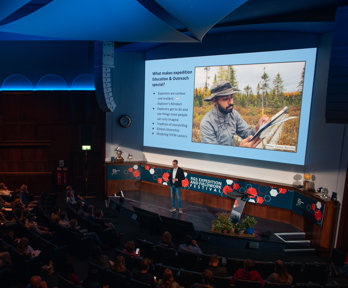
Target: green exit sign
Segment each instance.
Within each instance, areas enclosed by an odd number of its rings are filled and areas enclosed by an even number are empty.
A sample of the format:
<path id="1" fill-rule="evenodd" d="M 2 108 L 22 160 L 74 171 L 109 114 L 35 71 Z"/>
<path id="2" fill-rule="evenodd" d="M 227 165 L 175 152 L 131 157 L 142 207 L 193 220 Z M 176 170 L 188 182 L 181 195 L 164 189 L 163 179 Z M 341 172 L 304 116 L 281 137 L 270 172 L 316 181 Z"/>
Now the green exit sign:
<path id="1" fill-rule="evenodd" d="M 91 150 L 91 145 L 82 145 L 82 150 L 87 151 Z"/>

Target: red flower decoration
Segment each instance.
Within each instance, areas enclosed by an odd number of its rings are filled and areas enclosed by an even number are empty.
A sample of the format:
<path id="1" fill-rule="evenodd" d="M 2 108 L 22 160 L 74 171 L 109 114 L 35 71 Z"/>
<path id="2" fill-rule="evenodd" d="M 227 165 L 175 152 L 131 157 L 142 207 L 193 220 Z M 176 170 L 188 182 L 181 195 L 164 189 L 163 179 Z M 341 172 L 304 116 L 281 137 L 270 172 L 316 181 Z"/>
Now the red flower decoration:
<path id="1" fill-rule="evenodd" d="M 133 176 L 136 178 L 140 176 L 140 171 L 138 170 L 136 170 L 133 172 Z"/>
<path id="2" fill-rule="evenodd" d="M 278 190 L 280 194 L 286 194 L 287 190 L 288 189 L 283 188 L 279 188 Z"/>
<path id="3" fill-rule="evenodd" d="M 159 184 L 162 184 L 163 181 L 162 178 L 158 178 L 157 181 Z"/>
<path id="4" fill-rule="evenodd" d="M 263 197 L 257 197 L 256 202 L 260 204 L 262 204 L 264 201 Z"/>
<path id="5" fill-rule="evenodd" d="M 145 165 L 145 170 L 149 170 L 150 168 L 150 166 L 149 165 Z"/>
<path id="6" fill-rule="evenodd" d="M 314 213 L 314 216 L 317 221 L 320 221 L 322 217 L 322 214 L 320 210 L 316 210 Z"/>
<path id="7" fill-rule="evenodd" d="M 311 204 L 311 208 L 314 212 L 316 210 L 316 206 L 315 203 L 313 203 Z"/>
<path id="8" fill-rule="evenodd" d="M 128 170 L 129 172 L 133 172 L 133 168 L 129 168 Z"/>
<path id="9" fill-rule="evenodd" d="M 247 193 L 249 198 L 255 198 L 257 195 L 257 190 L 255 188 L 251 187 L 247 189 L 246 193 Z"/>
<path id="10" fill-rule="evenodd" d="M 168 181 L 169 177 L 170 176 L 168 172 L 164 172 L 166 173 L 163 173 L 162 177 L 164 181 Z"/>
<path id="11" fill-rule="evenodd" d="M 239 204 L 236 198 L 234 204 L 235 207 L 239 207 Z"/>
<path id="12" fill-rule="evenodd" d="M 226 195 L 230 192 L 233 192 L 232 188 L 230 187 L 232 186 L 226 186 L 228 185 L 224 186 L 223 191 L 224 195 Z"/>
<path id="13" fill-rule="evenodd" d="M 182 186 L 184 187 L 188 187 L 189 186 L 189 182 L 187 178 L 186 177 L 183 181 L 182 179 Z"/>
<path id="14" fill-rule="evenodd" d="M 234 183 L 233 186 L 234 191 L 235 190 L 239 190 L 240 186 L 238 183 Z"/>

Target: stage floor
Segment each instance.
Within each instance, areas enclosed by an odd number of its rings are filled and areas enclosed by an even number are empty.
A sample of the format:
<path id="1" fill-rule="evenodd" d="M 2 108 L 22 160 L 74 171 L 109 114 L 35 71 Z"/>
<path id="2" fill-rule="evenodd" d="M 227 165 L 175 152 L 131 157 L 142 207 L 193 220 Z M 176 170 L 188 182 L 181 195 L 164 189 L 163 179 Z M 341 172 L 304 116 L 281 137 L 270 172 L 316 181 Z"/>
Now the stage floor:
<path id="1" fill-rule="evenodd" d="M 152 193 L 140 191 L 125 191 L 124 194 L 124 201 L 123 206 L 133 211 L 133 206 L 152 212 L 159 214 L 160 216 L 164 216 L 185 221 L 192 222 L 196 231 L 210 232 L 212 220 L 216 219 L 216 214 L 220 212 L 225 212 L 230 213 L 231 211 L 224 210 L 192 203 L 186 201 L 182 201 L 182 205 L 183 213 L 181 214 L 177 211 L 171 213 L 169 210 L 171 206 L 171 201 L 169 197 L 167 197 Z M 279 238 L 274 236 L 274 233 L 294 232 L 298 232 L 300 231 L 291 225 L 256 217 L 258 222 L 255 228 L 255 235 L 254 239 L 259 240 L 264 240 L 265 236 L 263 235 L 271 235 L 268 240 L 271 241 L 281 242 Z M 118 201 L 117 197 L 114 201 Z"/>
<path id="2" fill-rule="evenodd" d="M 255 227 L 254 237 L 228 236 L 210 232 L 211 228 L 211 221 L 216 219 L 216 214 L 220 212 L 225 212 L 230 213 L 230 211 L 205 206 L 183 201 L 182 204 L 183 214 L 179 214 L 177 211 L 172 213 L 169 211 L 171 204 L 170 197 L 163 196 L 153 193 L 138 191 L 125 191 L 123 201 L 118 197 L 109 197 L 110 201 L 114 202 L 120 209 L 122 215 L 128 214 L 127 217 L 134 218 L 135 213 L 133 207 L 139 208 L 170 218 L 191 222 L 197 232 L 199 243 L 204 253 L 215 254 L 244 259 L 247 257 L 257 260 L 262 260 L 273 261 L 278 259 L 282 259 L 286 261 L 324 261 L 312 248 L 312 251 L 301 250 L 297 251 L 288 251 L 292 245 L 284 242 L 274 234 L 279 233 L 302 233 L 292 225 L 256 217 L 258 222 Z M 159 239 L 159 235 L 155 235 L 150 233 L 149 238 Z"/>

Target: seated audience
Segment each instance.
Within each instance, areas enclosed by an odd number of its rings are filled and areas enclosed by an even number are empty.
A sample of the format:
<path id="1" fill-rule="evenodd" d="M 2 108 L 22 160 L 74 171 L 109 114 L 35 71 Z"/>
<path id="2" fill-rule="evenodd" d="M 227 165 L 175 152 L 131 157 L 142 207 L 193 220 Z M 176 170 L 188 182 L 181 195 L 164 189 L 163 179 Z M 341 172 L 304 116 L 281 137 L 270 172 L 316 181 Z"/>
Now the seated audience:
<path id="1" fill-rule="evenodd" d="M 160 241 L 158 245 L 165 248 L 174 248 L 174 244 L 172 242 L 172 236 L 170 232 L 166 231 L 162 234 Z"/>
<path id="2" fill-rule="evenodd" d="M 83 203 L 80 201 L 78 201 L 74 207 L 74 211 L 78 216 L 83 217 L 87 215 L 84 209 Z"/>
<path id="3" fill-rule="evenodd" d="M 47 237 L 49 237 L 53 235 L 53 232 L 49 231 L 48 227 L 40 225 L 35 221 L 31 218 L 33 217 L 27 217 L 25 220 L 25 225 L 26 229 L 30 230 L 40 235 Z"/>
<path id="4" fill-rule="evenodd" d="M 344 264 L 340 269 L 340 275 L 347 277 L 348 277 L 348 254 L 347 252 Z"/>
<path id="5" fill-rule="evenodd" d="M 63 277 L 64 277 L 73 283 L 77 287 L 82 287 L 82 282 L 79 277 L 75 272 L 73 265 L 69 263 L 65 263 L 62 273 Z"/>
<path id="6" fill-rule="evenodd" d="M 133 241 L 127 241 L 124 246 L 124 248 L 122 252 L 129 256 L 134 257 L 140 257 L 140 252 L 136 253 L 135 244 L 135 242 Z"/>
<path id="7" fill-rule="evenodd" d="M 20 195 L 19 200 L 20 198 L 20 203 L 25 207 L 32 207 L 36 205 L 38 203 L 34 203 L 34 200 L 28 189 L 28 186 L 24 184 L 23 183 L 20 187 Z"/>
<path id="8" fill-rule="evenodd" d="M 331 268 L 333 272 L 334 275 L 337 276 L 347 277 L 348 279 L 348 253 L 346 253 L 345 259 L 342 266 L 342 262 L 341 264 L 336 266 L 334 263 L 331 263 Z"/>
<path id="9" fill-rule="evenodd" d="M 30 288 L 46 288 L 48 287 L 46 281 L 43 281 L 41 277 L 37 275 L 33 275 L 35 276 L 31 276 L 30 281 L 30 283 L 25 287 Z"/>
<path id="10" fill-rule="evenodd" d="M 162 277 L 163 278 L 158 281 L 158 287 L 161 288 L 178 288 L 182 287 L 174 280 L 174 277 L 171 269 L 167 268 L 166 268 L 163 273 Z"/>
<path id="11" fill-rule="evenodd" d="M 7 223 L 11 222 L 15 223 L 15 220 L 14 219 L 10 220 L 9 218 L 11 217 L 8 216 L 8 212 L 7 214 L 5 210 L 4 212 L 0 210 L 0 223 Z"/>
<path id="12" fill-rule="evenodd" d="M 237 279 L 238 280 L 243 280 L 256 281 L 260 282 L 263 287 L 265 284 L 264 280 L 261 277 L 258 271 L 255 270 L 254 267 L 255 266 L 254 261 L 250 259 L 246 259 L 244 262 L 244 266 L 243 268 L 239 268 L 234 274 L 231 280 L 231 284 L 234 285 Z"/>
<path id="13" fill-rule="evenodd" d="M 34 258 L 40 255 L 41 251 L 39 250 L 34 250 L 29 244 L 29 239 L 25 237 L 24 237 L 20 239 L 16 249 L 18 253 L 29 257 L 30 258 Z"/>
<path id="14" fill-rule="evenodd" d="M 287 284 L 291 285 L 293 281 L 293 277 L 287 271 L 287 269 L 285 263 L 281 260 L 277 260 L 275 263 L 275 272 L 270 275 L 269 276 L 266 280 L 267 282 L 283 284 Z"/>
<path id="15" fill-rule="evenodd" d="M 2 206 L 6 206 L 6 207 L 10 205 L 11 204 L 4 199 L 9 199 L 11 195 L 11 191 L 9 191 L 5 184 L 6 183 L 1 182 L 0 185 L 0 205 Z"/>
<path id="16" fill-rule="evenodd" d="M 6 251 L 2 251 L 1 253 L 0 251 L 0 268 L 8 267 L 12 266 L 12 259 L 10 253 Z"/>
<path id="17" fill-rule="evenodd" d="M 99 247 L 101 246 L 94 246 L 93 248 L 93 252 L 91 258 L 92 256 L 92 262 L 97 265 L 104 268 L 108 269 L 112 267 L 111 266 L 109 260 L 107 256 L 103 254 L 102 249 Z"/>
<path id="18" fill-rule="evenodd" d="M 99 224 L 104 230 L 110 230 L 108 229 L 116 230 L 115 226 L 111 223 L 106 221 L 103 217 L 103 211 L 101 209 L 97 209 L 95 212 L 95 220 L 94 218 L 95 223 Z"/>
<path id="19" fill-rule="evenodd" d="M 131 275 L 131 274 L 129 270 L 126 267 L 125 259 L 124 256 L 120 255 L 116 256 L 112 264 L 112 268 L 111 266 L 112 271 L 122 274 L 126 275 L 129 279 Z"/>
<path id="20" fill-rule="evenodd" d="M 202 254 L 202 251 L 198 245 L 196 241 L 197 240 L 193 240 L 191 235 L 186 235 L 185 238 L 185 243 L 179 245 L 178 251 L 183 252 L 193 253 L 196 254 Z"/>
<path id="21" fill-rule="evenodd" d="M 153 288 L 154 286 L 155 288 L 156 282 L 154 275 L 149 272 L 151 267 L 152 263 L 150 259 L 149 259 L 146 258 L 141 260 L 139 270 L 133 274 L 133 278 L 144 283 L 150 284 Z"/>
<path id="22" fill-rule="evenodd" d="M 103 243 L 96 232 L 91 232 L 84 228 L 81 228 L 78 224 L 78 223 L 77 219 L 74 218 L 69 221 L 69 227 L 70 231 L 80 234 L 82 236 L 87 236 L 94 240 L 97 244 L 102 245 L 103 245 Z"/>
<path id="23" fill-rule="evenodd" d="M 86 213 L 86 217 L 88 221 L 94 222 L 95 220 L 95 209 L 94 205 L 88 205 Z"/>
<path id="24" fill-rule="evenodd" d="M 67 213 L 65 211 L 61 211 L 59 215 L 58 225 L 64 228 L 69 228 L 70 226 L 70 222 L 68 218 Z"/>
<path id="25" fill-rule="evenodd" d="M 214 279 L 214 275 L 212 271 L 208 269 L 206 269 L 203 273 L 203 283 L 196 283 L 191 286 L 191 288 L 214 288 L 214 286 L 212 284 Z"/>
<path id="26" fill-rule="evenodd" d="M 70 185 L 66 187 L 66 203 L 72 206 L 74 206 L 79 202 L 84 206 L 86 202 L 84 198 L 78 194 L 73 190 L 72 185 L 71 187 Z"/>
<path id="27" fill-rule="evenodd" d="M 4 182 L 0 182 L 0 190 L 5 191 L 7 191 L 8 190 Z"/>
<path id="28" fill-rule="evenodd" d="M 215 276 L 219 276 L 221 277 L 228 276 L 228 272 L 226 267 L 219 266 L 220 259 L 217 255 L 213 254 L 210 258 L 209 265 L 208 269 L 212 271 L 214 275 Z"/>
<path id="29" fill-rule="evenodd" d="M 58 225 L 59 217 L 59 216 L 61 212 L 60 208 L 57 208 L 53 209 L 53 210 L 50 215 L 50 219 L 53 223 L 57 223 Z"/>

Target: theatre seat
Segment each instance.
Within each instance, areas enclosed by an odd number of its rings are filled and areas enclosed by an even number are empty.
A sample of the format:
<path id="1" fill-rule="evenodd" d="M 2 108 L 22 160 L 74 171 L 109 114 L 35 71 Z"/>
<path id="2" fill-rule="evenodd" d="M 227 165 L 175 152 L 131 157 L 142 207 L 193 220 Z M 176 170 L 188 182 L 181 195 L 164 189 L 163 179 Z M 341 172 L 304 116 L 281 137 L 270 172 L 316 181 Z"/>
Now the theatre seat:
<path id="1" fill-rule="evenodd" d="M 141 252 L 142 257 L 147 258 L 154 259 L 155 257 L 155 246 L 153 242 L 143 239 L 137 239 L 136 242 L 136 247 L 140 249 L 140 254 Z"/>
<path id="2" fill-rule="evenodd" d="M 179 278 L 179 284 L 185 287 L 190 287 L 192 284 L 197 283 L 202 283 L 202 273 L 198 272 L 196 272 L 184 269 L 181 269 L 179 273 L 180 273 Z"/>
<path id="3" fill-rule="evenodd" d="M 235 283 L 235 287 L 238 288 L 261 288 L 262 286 L 262 284 L 258 281 L 241 280 L 237 280 Z"/>
<path id="4" fill-rule="evenodd" d="M 215 276 L 213 281 L 214 287 L 221 288 L 227 288 L 231 287 L 231 278 L 232 278 L 231 276 L 225 277 L 221 277 Z"/>
<path id="5" fill-rule="evenodd" d="M 291 288 L 292 286 L 288 284 L 272 283 L 266 283 L 264 287 L 265 288 Z"/>

